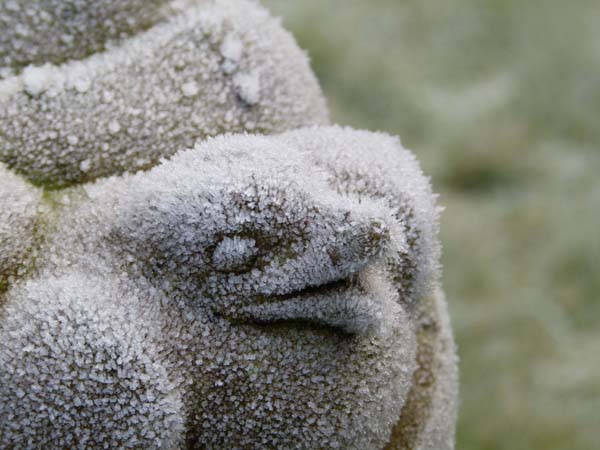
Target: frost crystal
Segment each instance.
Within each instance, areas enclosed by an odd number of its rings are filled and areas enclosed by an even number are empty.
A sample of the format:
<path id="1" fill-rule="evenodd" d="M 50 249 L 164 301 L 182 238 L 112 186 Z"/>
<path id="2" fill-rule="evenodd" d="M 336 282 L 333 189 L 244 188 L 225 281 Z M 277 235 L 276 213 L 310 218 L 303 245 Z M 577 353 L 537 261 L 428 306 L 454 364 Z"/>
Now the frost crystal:
<path id="1" fill-rule="evenodd" d="M 22 80 L 24 89 L 30 96 L 37 96 L 47 90 L 51 83 L 52 71 L 52 66 L 48 65 L 43 66 L 29 66 L 23 71 Z"/>
<path id="2" fill-rule="evenodd" d="M 238 91 L 239 96 L 247 105 L 252 106 L 257 104 L 260 99 L 260 83 L 259 78 L 256 73 L 240 73 L 235 76 L 233 81 Z"/>

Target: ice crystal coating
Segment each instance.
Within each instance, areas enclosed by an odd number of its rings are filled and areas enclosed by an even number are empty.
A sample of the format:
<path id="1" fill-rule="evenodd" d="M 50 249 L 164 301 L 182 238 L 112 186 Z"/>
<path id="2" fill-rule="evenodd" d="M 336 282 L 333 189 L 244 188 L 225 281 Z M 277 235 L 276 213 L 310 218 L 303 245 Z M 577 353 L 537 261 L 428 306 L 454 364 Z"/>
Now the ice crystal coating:
<path id="1" fill-rule="evenodd" d="M 170 381 L 152 342 L 156 328 L 145 321 L 143 314 L 136 314 L 133 321 L 129 310 L 136 305 L 135 301 L 121 297 L 122 293 L 114 291 L 111 283 L 104 283 L 75 272 L 61 278 L 45 278 L 27 283 L 15 294 L 5 313 L 10 319 L 0 329 L 2 348 L 0 352 L 0 388 L 3 404 L 0 408 L 0 442 L 3 448 L 180 448 L 183 425 L 181 413 L 182 402 L 177 386 Z M 7 389 L 13 397 L 6 402 Z"/>
<path id="2" fill-rule="evenodd" d="M 15 230 L 16 254 L 25 259 L 32 246 L 37 247 L 34 265 L 10 278 L 0 311 L 0 447 L 62 448 L 66 447 L 155 448 L 452 449 L 456 407 L 456 360 L 439 278 L 438 210 L 428 180 L 422 174 L 413 155 L 390 136 L 336 127 L 313 127 L 272 136 L 226 135 L 201 142 L 146 172 L 120 175 L 51 193 L 40 200 L 37 190 L 14 178 L 0 178 L 24 188 L 14 201 L 27 213 L 1 215 L 6 230 Z M 20 224 L 35 216 L 35 205 L 42 200 L 50 209 L 38 240 L 20 242 Z M 236 54 L 235 43 L 229 43 L 227 53 Z"/>
<path id="3" fill-rule="evenodd" d="M 182 148 L 191 147 L 197 139 L 228 132 L 245 131 L 269 134 L 303 126 L 328 123 L 327 111 L 317 82 L 309 67 L 306 56 L 297 46 L 291 36 L 256 2 L 241 0 L 186 1 L 174 6 L 171 2 L 159 1 L 92 2 L 80 0 L 0 2 L 0 23 L 9 31 L 0 38 L 0 56 L 9 67 L 21 69 L 0 82 L 0 161 L 37 185 L 56 188 L 94 180 L 100 177 L 148 168 Z M 24 27 L 31 27 L 31 39 L 22 42 L 13 38 Z M 74 40 L 57 40 L 56 31 L 64 28 Z M 107 47 L 104 39 L 129 36 Z M 160 5 L 168 3 L 168 14 L 158 12 Z M 77 34 L 84 28 L 83 39 Z"/>

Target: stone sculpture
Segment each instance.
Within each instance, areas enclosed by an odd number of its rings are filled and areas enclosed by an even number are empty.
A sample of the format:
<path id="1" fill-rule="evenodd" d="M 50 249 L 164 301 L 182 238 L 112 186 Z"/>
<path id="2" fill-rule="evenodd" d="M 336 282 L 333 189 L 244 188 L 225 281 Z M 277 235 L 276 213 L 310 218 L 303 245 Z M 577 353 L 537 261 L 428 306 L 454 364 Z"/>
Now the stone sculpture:
<path id="1" fill-rule="evenodd" d="M 120 2 L 52 1 L 0 2 L 0 22 L 9 28 L 8 40 L 0 39 L 0 60 L 5 66 L 0 88 L 0 448 L 133 448 L 453 449 L 457 387 L 456 358 L 441 284 L 435 198 L 413 155 L 391 136 L 329 125 L 325 104 L 303 53 L 257 3 L 247 0 Z M 78 35 L 87 20 L 92 31 L 87 37 Z M 73 37 L 56 40 L 61 31 Z"/>

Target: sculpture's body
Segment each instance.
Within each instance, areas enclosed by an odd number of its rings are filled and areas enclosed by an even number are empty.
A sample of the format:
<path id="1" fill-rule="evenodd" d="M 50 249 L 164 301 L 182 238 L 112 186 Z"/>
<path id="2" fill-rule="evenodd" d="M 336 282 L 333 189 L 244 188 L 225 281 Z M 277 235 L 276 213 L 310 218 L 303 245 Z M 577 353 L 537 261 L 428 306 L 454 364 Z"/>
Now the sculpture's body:
<path id="1" fill-rule="evenodd" d="M 147 147 L 149 166 L 195 139 L 222 131 L 223 117 L 234 113 L 236 118 L 227 121 L 232 131 L 256 127 L 266 133 L 326 121 L 326 113 L 305 62 L 290 43 L 289 48 L 249 56 L 248 66 L 268 67 L 255 81 L 232 82 L 233 95 L 219 108 L 210 94 L 194 103 L 166 102 L 174 142 L 164 142 L 154 127 L 147 131 L 118 106 L 96 107 L 94 90 L 113 75 L 104 71 L 82 92 L 63 86 L 48 99 L 49 89 L 27 94 L 27 70 L 0 83 L 0 159 L 37 185 L 63 188 L 48 192 L 0 168 L 0 448 L 229 448 L 452 449 L 456 406 L 456 363 L 443 295 L 439 287 L 437 212 L 434 197 L 414 158 L 393 137 L 333 127 L 317 127 L 268 136 L 227 135 L 199 143 L 146 172 L 122 174 L 146 165 L 135 162 Z M 211 48 L 239 57 L 239 43 L 224 43 L 215 22 L 230 23 L 240 5 L 249 9 L 244 15 L 263 18 L 266 29 L 275 28 L 254 3 L 217 1 L 197 30 L 212 44 L 200 52 L 210 56 Z M 131 126 L 121 138 L 115 137 L 116 150 L 95 146 L 114 134 L 108 129 L 72 127 L 69 108 L 87 115 L 113 117 Z M 74 133 L 79 142 L 37 138 L 35 125 L 44 122 Z M 202 92 L 229 92 L 223 78 L 208 78 Z M 142 98 L 162 81 L 142 69 Z M 276 64 L 287 50 L 292 81 L 286 81 L 287 69 Z M 195 98 L 198 86 L 186 80 L 181 88 Z M 307 96 L 295 91 L 294 83 L 309 83 Z M 197 129 L 187 111 L 204 114 Z M 115 79 L 134 77 L 135 71 L 116 72 Z M 251 44 L 265 50 L 264 36 Z M 207 69 L 195 66 L 190 72 L 202 75 Z M 63 75 L 63 67 L 47 69 Z M 18 117 L 21 127 L 8 124 Z"/>

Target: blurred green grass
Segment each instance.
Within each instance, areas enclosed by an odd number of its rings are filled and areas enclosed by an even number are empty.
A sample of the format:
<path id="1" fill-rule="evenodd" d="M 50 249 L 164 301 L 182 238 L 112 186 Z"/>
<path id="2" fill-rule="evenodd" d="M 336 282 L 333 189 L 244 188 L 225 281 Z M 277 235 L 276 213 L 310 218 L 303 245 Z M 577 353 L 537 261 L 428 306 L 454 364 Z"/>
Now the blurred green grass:
<path id="1" fill-rule="evenodd" d="M 329 101 L 335 122 L 401 135 L 404 145 L 416 152 L 446 207 L 442 222 L 444 250 L 444 278 L 461 359 L 461 406 L 456 449 L 517 450 L 597 450 L 600 442 L 600 27 L 600 2 L 594 0 L 398 0 L 264 0 L 309 53 Z"/>

